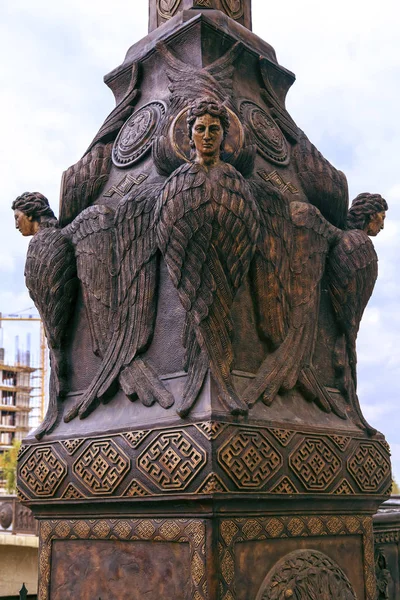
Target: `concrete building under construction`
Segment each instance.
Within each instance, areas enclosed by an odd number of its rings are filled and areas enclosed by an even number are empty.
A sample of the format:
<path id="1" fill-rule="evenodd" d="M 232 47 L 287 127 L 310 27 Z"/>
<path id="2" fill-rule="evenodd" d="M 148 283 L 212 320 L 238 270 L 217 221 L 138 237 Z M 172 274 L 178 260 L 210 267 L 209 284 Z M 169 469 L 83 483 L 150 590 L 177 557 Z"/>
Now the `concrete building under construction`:
<path id="1" fill-rule="evenodd" d="M 36 369 L 29 365 L 29 355 L 24 354 L 23 359 L 14 365 L 5 364 L 4 357 L 4 349 L 0 347 L 0 453 L 10 448 L 14 439 L 21 440 L 25 437 L 31 428 L 30 419 L 30 414 L 32 410 L 31 401 L 31 394 L 33 389 L 32 382 L 32 374 Z"/>

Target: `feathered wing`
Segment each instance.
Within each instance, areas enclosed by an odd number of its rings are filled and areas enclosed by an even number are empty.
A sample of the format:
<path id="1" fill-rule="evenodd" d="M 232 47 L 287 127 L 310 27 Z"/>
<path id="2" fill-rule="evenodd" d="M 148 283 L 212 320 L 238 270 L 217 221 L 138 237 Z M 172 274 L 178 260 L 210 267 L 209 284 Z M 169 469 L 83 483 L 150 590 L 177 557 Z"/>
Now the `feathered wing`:
<path id="1" fill-rule="evenodd" d="M 236 394 L 231 377 L 231 365 L 233 361 L 231 307 L 236 293 L 248 271 L 258 233 L 257 211 L 250 192 L 244 180 L 234 168 L 222 162 L 219 166 L 207 172 L 200 164 L 185 164 L 172 175 L 167 181 L 159 201 L 158 242 L 174 284 L 187 314 L 184 337 L 187 350 L 187 366 L 189 375 L 180 414 L 187 414 L 195 401 L 208 365 L 220 390 L 220 397 L 232 412 L 246 412 L 247 408 Z"/>
<path id="2" fill-rule="evenodd" d="M 354 229 L 343 232 L 338 242 L 332 249 L 328 256 L 327 265 L 327 273 L 329 290 L 333 308 L 340 334 L 344 337 L 347 356 L 348 366 L 342 360 L 345 373 L 344 389 L 363 426 L 372 434 L 376 431 L 367 423 L 362 415 L 356 392 L 357 386 L 357 379 L 356 366 L 357 362 L 356 351 L 356 340 L 362 316 L 373 291 L 378 273 L 378 259 L 372 242 L 364 231 Z"/>
<path id="3" fill-rule="evenodd" d="M 59 221 L 62 226 L 67 225 L 96 199 L 108 181 L 112 163 L 111 158 L 112 145 L 123 124 L 133 112 L 139 93 L 139 64 L 133 62 L 130 81 L 126 94 L 106 119 L 82 158 L 64 172 L 61 187 L 60 214 Z"/>
<path id="4" fill-rule="evenodd" d="M 291 390 L 297 383 L 308 398 L 316 403 L 327 412 L 333 411 L 340 416 L 345 417 L 319 381 L 312 364 L 312 357 L 319 301 L 320 283 L 325 267 L 325 260 L 329 246 L 337 231 L 326 221 L 315 207 L 306 203 L 296 202 L 289 205 L 279 193 L 264 184 L 252 184 L 261 214 L 260 237 L 252 267 L 253 277 L 253 296 L 259 333 L 269 346 L 270 352 L 253 380 L 244 393 L 244 398 L 251 407 L 261 395 L 265 403 L 270 404 L 280 390 Z"/>
<path id="5" fill-rule="evenodd" d="M 60 216 L 59 223 L 63 226 L 69 223 L 95 200 L 105 185 L 108 180 L 111 167 L 111 160 L 112 142 L 105 144 L 98 143 L 80 159 L 77 163 L 70 167 L 64 172 L 61 185 Z"/>
<path id="6" fill-rule="evenodd" d="M 335 226 L 341 228 L 345 228 L 349 200 L 347 180 L 344 174 L 332 166 L 322 155 L 302 131 L 298 129 L 299 133 L 298 143 L 293 147 L 291 163 L 294 167 L 301 182 L 303 190 L 309 202 L 318 208 L 326 219 Z"/>
<path id="7" fill-rule="evenodd" d="M 122 126 L 132 113 L 138 98 L 139 92 L 138 86 L 140 70 L 139 72 L 140 63 L 132 63 L 130 82 L 127 90 L 123 98 L 107 117 L 100 129 L 86 151 L 87 154 L 93 147 L 99 143 L 107 143 L 114 140 Z"/>
<path id="8" fill-rule="evenodd" d="M 249 182 L 258 201 L 260 217 L 260 236 L 251 266 L 250 286 L 258 331 L 260 338 L 266 342 L 270 350 L 275 350 L 284 340 L 288 332 L 290 315 L 290 302 L 288 286 L 290 270 L 291 249 L 293 241 L 293 226 L 290 216 L 289 205 L 280 192 L 270 184 L 266 183 L 261 184 L 253 180 Z"/>
<path id="9" fill-rule="evenodd" d="M 285 107 L 284 102 L 280 99 L 276 93 L 270 77 L 271 62 L 265 58 L 261 56 L 259 60 L 260 71 L 262 79 L 264 85 L 264 89 L 261 89 L 261 94 L 266 104 L 272 111 L 273 116 L 287 136 L 289 136 L 293 141 L 297 142 L 299 138 L 299 129 L 289 114 Z"/>
<path id="10" fill-rule="evenodd" d="M 174 110 L 178 110 L 187 106 L 188 102 L 192 101 L 201 96 L 211 96 L 224 103 L 229 99 L 231 99 L 233 94 L 233 86 L 234 62 L 239 56 L 243 49 L 243 45 L 239 41 L 221 57 L 209 65 L 201 69 L 182 61 L 176 56 L 171 51 L 164 42 L 159 42 L 156 47 L 162 55 L 166 63 L 167 69 L 167 75 L 170 81 L 169 87 L 171 94 L 170 98 L 171 104 Z"/>
<path id="11" fill-rule="evenodd" d="M 114 224 L 114 211 L 104 206 L 92 206 L 85 210 L 68 226 L 63 229 L 63 234 L 70 239 L 75 251 L 78 277 L 81 283 L 83 299 L 92 339 L 93 352 L 98 356 L 103 357 L 107 349 L 110 335 L 110 315 L 112 304 L 112 296 L 115 285 L 114 262 L 115 233 Z"/>
<path id="12" fill-rule="evenodd" d="M 113 303 L 110 326 L 111 332 L 107 349 L 104 354 L 101 366 L 84 395 L 66 416 L 66 420 L 72 419 L 78 412 L 81 417 L 86 416 L 109 391 L 118 378 L 125 393 L 132 398 L 138 395 L 144 404 L 151 404 L 155 401 L 168 408 L 173 402 L 173 398 L 161 383 L 153 369 L 140 356 L 147 348 L 153 335 L 156 312 L 158 269 L 157 247 L 154 226 L 154 209 L 157 196 L 160 188 L 151 184 L 128 194 L 120 201 L 115 214 L 115 276 L 117 280 L 117 293 Z"/>
<path id="13" fill-rule="evenodd" d="M 36 437 L 40 438 L 54 426 L 58 415 L 58 398 L 66 394 L 67 363 L 63 348 L 67 336 L 76 298 L 78 284 L 75 259 L 72 245 L 59 228 L 49 227 L 40 230 L 32 239 L 29 245 L 25 267 L 25 279 L 30 294 L 40 314 L 45 331 L 50 352 L 51 370 L 49 407 L 44 420 L 36 433 Z"/>

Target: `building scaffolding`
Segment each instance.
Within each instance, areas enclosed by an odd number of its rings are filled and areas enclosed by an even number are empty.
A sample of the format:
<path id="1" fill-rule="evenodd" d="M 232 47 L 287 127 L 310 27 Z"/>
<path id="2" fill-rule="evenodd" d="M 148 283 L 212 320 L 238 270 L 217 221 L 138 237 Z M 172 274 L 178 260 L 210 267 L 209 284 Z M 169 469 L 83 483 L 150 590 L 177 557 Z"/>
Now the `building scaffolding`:
<path id="1" fill-rule="evenodd" d="M 40 329 L 40 365 L 35 367 L 31 366 L 30 348 L 25 352 L 20 352 L 17 344 L 15 360 L 15 365 L 6 364 L 4 348 L 0 348 L 0 452 L 6 449 L 11 445 L 14 438 L 21 439 L 33 428 L 38 426 L 44 418 L 46 407 L 46 398 L 48 363 L 48 349 L 43 324 L 39 316 L 35 315 L 25 315 L 21 313 L 5 315 L 0 313 L 0 331 L 4 322 L 38 322 Z M 33 379 L 39 379 L 39 385 L 33 385 Z"/>

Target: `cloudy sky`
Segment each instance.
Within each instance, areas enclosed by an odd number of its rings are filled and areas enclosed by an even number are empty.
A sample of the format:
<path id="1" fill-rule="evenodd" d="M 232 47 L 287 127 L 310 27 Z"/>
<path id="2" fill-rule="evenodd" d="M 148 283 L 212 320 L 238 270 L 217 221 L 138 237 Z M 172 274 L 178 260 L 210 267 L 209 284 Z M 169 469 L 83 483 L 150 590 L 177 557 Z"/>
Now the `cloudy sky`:
<path id="1" fill-rule="evenodd" d="M 400 135 L 398 112 L 400 84 L 400 38 L 398 33 L 399 9 L 396 0 L 338 0 L 332 2 L 287 0 L 283 3 L 253 0 L 254 31 L 274 47 L 280 63 L 294 72 L 298 79 L 289 94 L 287 106 L 294 119 L 326 157 L 348 176 L 351 198 L 363 191 L 382 193 L 390 205 L 385 231 L 375 240 L 380 260 L 380 274 L 373 298 L 364 316 L 358 343 L 359 357 L 359 393 L 365 415 L 372 424 L 385 433 L 392 448 L 394 472 L 400 482 L 400 416 L 397 393 L 400 358 L 400 256 L 400 172 L 398 154 Z M 147 34 L 148 1 L 55 0 L 0 0 L 1 97 L 3 142 L 0 146 L 2 181 L 0 216 L 3 227 L 0 239 L 0 312 L 14 313 L 32 306 L 23 281 L 23 267 L 27 243 L 14 229 L 10 203 L 20 193 L 27 190 L 41 190 L 57 207 L 61 172 L 79 159 L 106 116 L 114 106 L 112 93 L 103 82 L 103 76 L 122 62 L 128 47 Z M 5 329 L 5 341 L 12 360 L 15 330 L 9 324 Z"/>

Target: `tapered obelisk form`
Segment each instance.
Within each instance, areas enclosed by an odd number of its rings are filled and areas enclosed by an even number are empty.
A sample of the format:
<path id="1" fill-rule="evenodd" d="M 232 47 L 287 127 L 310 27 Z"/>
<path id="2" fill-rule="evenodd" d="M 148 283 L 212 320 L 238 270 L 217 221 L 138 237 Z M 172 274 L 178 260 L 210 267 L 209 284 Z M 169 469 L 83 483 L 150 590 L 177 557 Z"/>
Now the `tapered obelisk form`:
<path id="1" fill-rule="evenodd" d="M 323 598 L 334 600 L 375 600 L 372 516 L 389 492 L 391 481 L 389 450 L 384 437 L 365 421 L 358 403 L 355 344 L 362 313 L 372 293 L 377 274 L 377 257 L 370 237 L 380 233 L 388 206 L 379 194 L 360 193 L 348 211 L 347 179 L 316 150 L 285 109 L 285 98 L 295 76 L 277 62 L 273 48 L 250 31 L 250 2 L 244 0 L 150 1 L 151 34 L 128 49 L 124 62 L 105 78 L 117 103 L 79 161 L 64 173 L 58 224 L 44 196 L 24 193 L 12 204 L 19 229 L 33 235 L 26 262 L 26 283 L 44 321 L 53 360 L 49 412 L 42 426 L 24 441 L 19 460 L 19 494 L 40 520 L 40 600 L 143 600 L 273 600 Z"/>
<path id="2" fill-rule="evenodd" d="M 229 17 L 247 28 L 252 30 L 251 11 L 251 0 L 149 0 L 149 32 L 155 29 L 178 14 L 179 12 L 191 9 L 204 11 L 215 10 L 221 11 Z"/>

